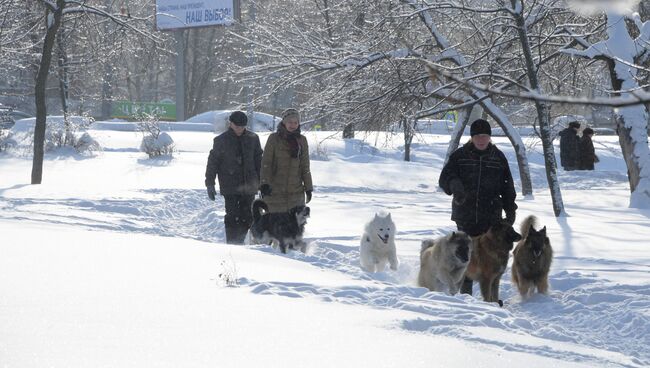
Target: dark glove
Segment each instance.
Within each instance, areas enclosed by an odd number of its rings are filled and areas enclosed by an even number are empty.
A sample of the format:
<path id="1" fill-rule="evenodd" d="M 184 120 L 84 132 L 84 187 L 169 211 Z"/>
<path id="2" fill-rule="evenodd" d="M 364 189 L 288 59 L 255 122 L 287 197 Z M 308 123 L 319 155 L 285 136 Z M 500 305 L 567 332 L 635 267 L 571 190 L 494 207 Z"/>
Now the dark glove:
<path id="1" fill-rule="evenodd" d="M 272 191 L 272 188 L 267 184 L 262 184 L 260 187 L 260 192 L 263 198 L 265 196 L 271 195 Z"/>
<path id="2" fill-rule="evenodd" d="M 309 203 L 311 201 L 312 197 L 312 191 L 310 190 L 305 192 L 306 196 L 306 203 Z"/>
<path id="3" fill-rule="evenodd" d="M 450 189 L 453 195 L 453 202 L 458 205 L 462 205 L 465 202 L 466 198 L 466 194 L 462 183 L 459 179 L 455 179 L 450 182 Z"/>
<path id="4" fill-rule="evenodd" d="M 512 211 L 506 211 L 506 217 L 505 219 L 511 226 L 515 224 L 514 223 L 516 218 L 516 213 L 513 209 Z"/>
<path id="5" fill-rule="evenodd" d="M 453 194 L 453 202 L 457 205 L 461 205 L 465 203 L 467 197 L 464 191 L 459 191 Z"/>
<path id="6" fill-rule="evenodd" d="M 214 185 L 210 185 L 208 186 L 207 187 L 207 193 L 210 200 L 214 201 L 215 199 L 216 194 L 216 190 Z"/>

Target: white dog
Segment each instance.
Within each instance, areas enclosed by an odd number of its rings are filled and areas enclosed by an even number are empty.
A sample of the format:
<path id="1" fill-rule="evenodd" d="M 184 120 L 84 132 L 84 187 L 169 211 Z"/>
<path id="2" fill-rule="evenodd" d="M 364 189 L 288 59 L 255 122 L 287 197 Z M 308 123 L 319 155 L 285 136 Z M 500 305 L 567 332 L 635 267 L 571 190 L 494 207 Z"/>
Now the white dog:
<path id="1" fill-rule="evenodd" d="M 389 263 L 392 270 L 397 270 L 399 263 L 396 254 L 396 248 L 394 240 L 396 231 L 394 222 L 392 221 L 390 213 L 380 215 L 376 213 L 372 220 L 366 224 L 361 240 L 360 249 L 360 264 L 363 270 L 370 272 L 380 272 L 384 271 L 386 264 Z"/>

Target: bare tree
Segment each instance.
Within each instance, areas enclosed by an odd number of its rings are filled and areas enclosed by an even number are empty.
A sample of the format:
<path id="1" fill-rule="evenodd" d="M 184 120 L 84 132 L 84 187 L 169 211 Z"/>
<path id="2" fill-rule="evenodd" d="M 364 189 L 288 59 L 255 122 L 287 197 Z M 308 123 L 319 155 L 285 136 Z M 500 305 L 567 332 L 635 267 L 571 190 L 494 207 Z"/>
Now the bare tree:
<path id="1" fill-rule="evenodd" d="M 53 2 L 45 0 L 37 0 L 45 12 L 45 31 L 42 52 L 36 80 L 35 89 L 36 121 L 34 135 L 34 153 L 31 180 L 32 185 L 42 183 L 45 132 L 47 115 L 45 90 L 50 69 L 54 43 L 65 15 L 70 14 L 80 13 L 101 19 L 109 19 L 117 23 L 126 29 L 136 32 L 144 36 L 153 37 L 148 31 L 138 28 L 146 25 L 147 18 L 137 18 L 120 14 L 111 14 L 101 8 L 71 0 L 57 0 Z"/>
<path id="2" fill-rule="evenodd" d="M 642 22 L 638 14 L 624 13 L 611 8 L 606 14 L 607 20 L 607 36 L 601 41 L 594 43 L 590 43 L 578 34 L 571 34 L 584 49 L 567 49 L 562 51 L 569 54 L 595 60 L 603 61 L 607 66 L 610 76 L 613 95 L 624 98 L 633 98 L 646 95 L 638 82 L 638 75 L 641 70 L 646 69 L 638 64 L 647 65 L 647 61 L 650 56 L 650 21 Z M 630 207 L 643 208 L 650 208 L 650 149 L 648 145 L 648 113 L 645 105 L 640 102 L 634 105 L 621 107 L 615 110 L 615 118 L 619 140 L 628 171 L 628 176 L 631 194 Z M 632 20 L 637 37 L 633 37 L 625 20 Z"/>
<path id="3" fill-rule="evenodd" d="M 542 142 L 545 164 L 547 179 L 551 195 L 554 212 L 556 217 L 561 215 L 564 211 L 564 207 L 556 171 L 557 168 L 550 129 L 550 106 L 545 102 L 536 100 L 535 103 Z M 512 9 L 510 15 L 514 18 L 522 52 L 525 60 L 525 69 L 531 91 L 532 90 L 542 94 L 541 86 L 537 75 L 539 67 L 535 62 L 532 49 L 529 40 L 528 26 L 524 14 L 524 0 L 511 0 Z"/>

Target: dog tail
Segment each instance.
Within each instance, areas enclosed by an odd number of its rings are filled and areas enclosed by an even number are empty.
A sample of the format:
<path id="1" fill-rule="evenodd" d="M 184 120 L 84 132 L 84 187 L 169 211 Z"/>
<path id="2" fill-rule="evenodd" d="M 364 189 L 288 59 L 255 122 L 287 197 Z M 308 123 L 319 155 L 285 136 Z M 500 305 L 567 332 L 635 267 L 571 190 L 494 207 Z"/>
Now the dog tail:
<path id="1" fill-rule="evenodd" d="M 423 240 L 421 244 L 421 249 L 420 254 L 422 255 L 423 252 L 427 249 L 431 247 L 435 244 L 435 241 L 431 239 L 425 239 L 427 240 Z"/>
<path id="2" fill-rule="evenodd" d="M 520 231 L 522 238 L 522 239 L 526 239 L 530 228 L 532 225 L 534 229 L 535 228 L 537 224 L 537 220 L 536 216 L 532 215 L 529 215 L 529 216 L 525 218 L 523 222 L 521 224 Z"/>
<path id="3" fill-rule="evenodd" d="M 269 211 L 268 205 L 262 200 L 260 199 L 257 199 L 253 202 L 252 206 L 252 210 L 254 221 L 258 221 L 262 215 L 261 209 L 265 212 L 263 213 L 268 213 Z"/>

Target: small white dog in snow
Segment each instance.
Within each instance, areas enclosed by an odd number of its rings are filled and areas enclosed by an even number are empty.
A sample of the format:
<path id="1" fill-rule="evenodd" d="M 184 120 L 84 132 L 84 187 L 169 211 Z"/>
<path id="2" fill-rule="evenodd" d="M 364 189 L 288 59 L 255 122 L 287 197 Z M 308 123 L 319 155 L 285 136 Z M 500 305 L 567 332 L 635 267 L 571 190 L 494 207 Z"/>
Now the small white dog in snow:
<path id="1" fill-rule="evenodd" d="M 397 270 L 399 262 L 396 255 L 396 248 L 394 239 L 396 231 L 394 222 L 392 221 L 390 212 L 389 213 L 375 214 L 374 218 L 366 224 L 361 240 L 360 247 L 360 264 L 362 269 L 368 272 L 383 272 L 387 263 L 390 264 L 390 269 Z"/>

